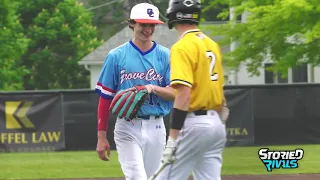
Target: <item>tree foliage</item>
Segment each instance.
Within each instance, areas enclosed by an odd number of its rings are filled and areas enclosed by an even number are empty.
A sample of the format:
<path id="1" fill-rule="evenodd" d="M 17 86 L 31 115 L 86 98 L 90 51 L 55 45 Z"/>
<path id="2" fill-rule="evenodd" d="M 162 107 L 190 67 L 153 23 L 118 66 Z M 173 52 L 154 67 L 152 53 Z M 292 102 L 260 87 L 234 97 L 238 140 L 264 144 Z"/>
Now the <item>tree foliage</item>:
<path id="1" fill-rule="evenodd" d="M 27 48 L 28 40 L 24 35 L 22 27 L 18 19 L 17 12 L 17 5 L 11 1 L 7 0 L 0 0 L 0 61 L 0 65 L 1 69 L 0 74 L 0 90 L 19 90 L 23 88 L 23 83 L 22 79 L 23 75 L 27 73 L 26 69 L 22 66 L 20 64 L 21 57 Z"/>
<path id="2" fill-rule="evenodd" d="M 238 67 L 242 64 L 246 65 L 249 72 L 253 75 L 259 75 L 258 69 L 263 66 L 266 61 L 270 62 L 275 64 L 269 69 L 286 76 L 289 67 L 295 67 L 304 63 L 308 63 L 314 66 L 320 64 L 320 5 L 318 0 L 245 0 L 238 1 L 220 0 L 211 0 L 209 7 L 219 4 L 224 4 L 235 8 L 236 17 L 245 12 L 249 14 L 248 15 L 245 23 L 236 23 L 234 19 L 223 25 L 213 27 L 213 35 L 222 35 L 224 38 L 220 41 L 221 45 L 228 45 L 232 42 L 237 42 L 237 47 L 231 52 L 224 55 L 228 65 L 232 68 Z M 219 13 L 220 18 L 228 20 L 229 10 Z"/>
<path id="3" fill-rule="evenodd" d="M 205 21 L 222 21 L 222 19 L 218 17 L 219 14 L 228 10 L 228 4 L 220 3 L 215 2 L 217 1 L 207 0 L 203 0 L 201 1 L 202 5 L 203 9 L 204 9 L 201 15 L 204 22 Z"/>
<path id="4" fill-rule="evenodd" d="M 19 12 L 22 14 L 21 22 L 24 27 L 24 34 L 31 39 L 28 48 L 28 52 L 24 55 L 22 64 L 31 71 L 24 79 L 24 85 L 25 89 L 58 89 L 85 88 L 89 88 L 89 72 L 85 70 L 83 66 L 80 66 L 76 63 L 83 57 L 91 52 L 102 43 L 97 40 L 96 35 L 96 28 L 92 24 L 92 14 L 85 9 L 77 0 L 54 0 L 38 1 L 20 0 Z"/>

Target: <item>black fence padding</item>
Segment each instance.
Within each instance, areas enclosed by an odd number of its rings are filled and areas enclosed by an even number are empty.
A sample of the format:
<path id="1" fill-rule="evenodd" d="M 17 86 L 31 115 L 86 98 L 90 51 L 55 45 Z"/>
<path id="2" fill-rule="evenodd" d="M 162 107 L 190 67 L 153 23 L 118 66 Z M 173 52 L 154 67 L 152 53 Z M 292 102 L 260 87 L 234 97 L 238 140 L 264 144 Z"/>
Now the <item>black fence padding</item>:
<path id="1" fill-rule="evenodd" d="M 255 109 L 254 113 L 255 145 L 285 144 L 305 144 L 320 143 L 320 112 L 318 108 L 320 104 L 320 87 L 307 87 L 287 87 L 259 88 L 255 89 L 255 98 L 254 105 Z"/>
<path id="2" fill-rule="evenodd" d="M 73 92 L 63 93 L 63 109 L 65 126 L 66 142 L 66 150 L 75 150 L 94 149 L 96 145 L 97 139 L 97 118 L 98 96 L 96 93 L 89 91 L 90 92 Z"/>
<path id="3" fill-rule="evenodd" d="M 227 146 L 275 145 L 278 144 L 307 144 L 320 143 L 320 84 L 304 85 L 298 84 L 298 85 L 240 86 L 226 86 L 226 95 L 230 109 L 230 117 L 227 123 L 228 140 Z M 97 117 L 96 117 L 98 101 L 98 95 L 92 91 L 86 92 L 63 93 L 64 101 L 66 144 L 66 150 L 95 149 L 97 140 L 96 136 L 97 132 Z M 112 114 L 109 121 L 108 139 L 112 149 L 116 149 L 113 139 L 113 133 L 116 117 Z M 170 114 L 164 118 L 168 134 L 169 119 Z"/>
<path id="4" fill-rule="evenodd" d="M 261 85 L 239 86 L 226 86 L 226 95 L 230 109 L 230 116 L 226 125 L 228 136 L 227 146 L 237 146 L 295 144 L 311 144 L 320 143 L 320 84 L 289 84 L 287 85 Z M 42 94 L 55 94 L 60 93 L 62 101 L 62 108 L 65 136 L 65 150 L 95 150 L 97 141 L 97 111 L 99 96 L 92 90 L 62 90 L 60 91 L 32 91 L 10 92 L 1 92 L 0 97 L 13 96 L 16 94 L 31 94 L 34 96 Z M 109 119 L 108 139 L 112 149 L 116 149 L 113 139 L 113 133 L 116 117 L 112 114 Z M 169 114 L 164 118 L 168 135 L 169 127 Z M 61 118 L 61 114 L 57 114 L 55 118 Z"/>

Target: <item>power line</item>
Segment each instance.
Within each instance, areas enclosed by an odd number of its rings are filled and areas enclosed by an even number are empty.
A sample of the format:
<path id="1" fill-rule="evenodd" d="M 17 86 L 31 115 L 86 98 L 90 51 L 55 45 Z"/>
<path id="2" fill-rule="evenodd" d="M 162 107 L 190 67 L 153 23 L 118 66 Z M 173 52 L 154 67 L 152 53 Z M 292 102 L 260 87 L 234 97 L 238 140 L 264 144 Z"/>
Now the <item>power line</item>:
<path id="1" fill-rule="evenodd" d="M 159 9 L 159 14 L 164 20 L 168 20 L 167 19 L 160 11 Z M 149 3 L 154 5 L 154 3 L 150 0 L 148 0 Z"/>
<path id="2" fill-rule="evenodd" d="M 92 7 L 87 9 L 88 11 L 100 8 L 106 6 L 107 6 L 114 3 L 123 1 L 125 0 L 113 0 L 113 1 L 106 3 L 96 6 Z"/>

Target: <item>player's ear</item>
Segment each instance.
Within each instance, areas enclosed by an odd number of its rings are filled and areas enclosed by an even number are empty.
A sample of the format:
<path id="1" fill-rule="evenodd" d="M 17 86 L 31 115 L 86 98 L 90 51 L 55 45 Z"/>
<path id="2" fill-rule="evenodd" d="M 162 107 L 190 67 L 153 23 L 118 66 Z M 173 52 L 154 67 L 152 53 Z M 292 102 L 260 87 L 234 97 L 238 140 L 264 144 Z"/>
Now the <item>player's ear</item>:
<path id="1" fill-rule="evenodd" d="M 129 19 L 127 20 L 129 24 L 128 25 L 130 29 L 134 30 L 134 24 L 136 24 L 136 23 L 133 19 Z"/>

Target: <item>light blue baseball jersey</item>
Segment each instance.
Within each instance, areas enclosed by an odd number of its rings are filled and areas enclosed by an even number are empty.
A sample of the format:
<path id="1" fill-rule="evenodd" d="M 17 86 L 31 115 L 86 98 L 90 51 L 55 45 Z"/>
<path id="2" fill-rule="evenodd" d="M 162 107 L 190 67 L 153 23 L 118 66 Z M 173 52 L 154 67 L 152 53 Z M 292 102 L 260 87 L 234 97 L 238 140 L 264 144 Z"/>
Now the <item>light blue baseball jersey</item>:
<path id="1" fill-rule="evenodd" d="M 106 57 L 100 75 L 98 82 L 95 89 L 102 97 L 112 100 L 117 91 L 126 89 L 136 85 L 144 85 L 151 84 L 163 87 L 170 85 L 170 74 L 169 49 L 158 44 L 154 43 L 151 49 L 146 52 L 142 52 L 132 41 L 130 41 L 110 51 Z M 156 95 L 150 94 L 146 102 L 142 105 L 141 109 L 137 112 L 137 116 L 157 115 L 164 116 L 168 114 L 172 108 L 173 102 L 167 101 Z"/>

